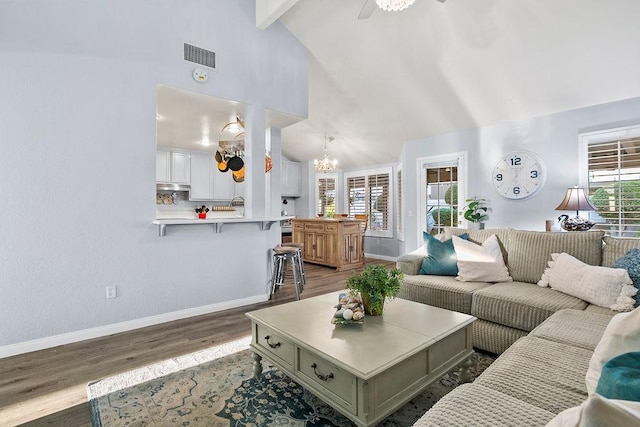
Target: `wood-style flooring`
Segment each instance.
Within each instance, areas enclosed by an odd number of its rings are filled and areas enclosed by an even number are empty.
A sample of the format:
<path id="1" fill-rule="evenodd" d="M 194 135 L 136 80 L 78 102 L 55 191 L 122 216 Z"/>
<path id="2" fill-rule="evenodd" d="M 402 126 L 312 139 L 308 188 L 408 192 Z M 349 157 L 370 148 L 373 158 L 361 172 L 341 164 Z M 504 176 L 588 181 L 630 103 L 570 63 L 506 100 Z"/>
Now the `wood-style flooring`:
<path id="1" fill-rule="evenodd" d="M 0 359 L 0 426 L 91 426 L 90 414 L 86 396 L 86 385 L 90 382 L 167 359 L 231 341 L 250 334 L 250 322 L 243 314 L 249 311 L 295 300 L 295 295 L 289 274 L 289 285 L 278 289 L 271 301 L 176 321 L 12 357 Z M 305 263 L 307 284 L 300 298 L 306 298 L 343 289 L 345 281 L 354 271 L 335 272 L 336 269 Z M 380 264 L 394 268 L 395 262 L 367 259 L 365 264 Z"/>

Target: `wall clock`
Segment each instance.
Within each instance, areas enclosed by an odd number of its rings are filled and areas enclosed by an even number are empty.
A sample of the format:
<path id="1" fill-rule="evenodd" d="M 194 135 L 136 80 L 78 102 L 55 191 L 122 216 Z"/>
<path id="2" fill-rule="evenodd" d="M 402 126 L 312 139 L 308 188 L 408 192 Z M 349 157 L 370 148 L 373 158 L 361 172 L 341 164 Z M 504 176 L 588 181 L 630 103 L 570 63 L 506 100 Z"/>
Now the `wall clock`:
<path id="1" fill-rule="evenodd" d="M 493 171 L 492 180 L 495 189 L 499 195 L 508 199 L 517 200 L 525 199 L 533 196 L 539 192 L 543 186 L 546 179 L 546 169 L 540 157 L 533 153 L 526 151 L 514 151 L 502 157 L 497 163 Z"/>

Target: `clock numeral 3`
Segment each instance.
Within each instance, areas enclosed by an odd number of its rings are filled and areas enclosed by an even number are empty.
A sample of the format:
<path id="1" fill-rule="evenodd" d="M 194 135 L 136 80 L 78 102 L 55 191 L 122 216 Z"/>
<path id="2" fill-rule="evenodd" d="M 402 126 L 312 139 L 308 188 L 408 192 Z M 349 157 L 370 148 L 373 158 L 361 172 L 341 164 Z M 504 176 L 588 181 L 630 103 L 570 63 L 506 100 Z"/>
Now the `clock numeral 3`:
<path id="1" fill-rule="evenodd" d="M 536 170 L 532 170 L 530 173 L 530 177 L 536 179 L 534 178 L 538 178 L 538 171 Z"/>

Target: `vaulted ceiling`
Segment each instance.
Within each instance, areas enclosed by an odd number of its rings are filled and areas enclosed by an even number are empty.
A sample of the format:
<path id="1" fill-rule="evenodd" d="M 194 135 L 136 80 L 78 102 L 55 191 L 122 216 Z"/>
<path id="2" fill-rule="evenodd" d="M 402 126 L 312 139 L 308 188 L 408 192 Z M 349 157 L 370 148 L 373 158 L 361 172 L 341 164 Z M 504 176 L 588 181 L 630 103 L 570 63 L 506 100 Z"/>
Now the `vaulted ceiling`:
<path id="1" fill-rule="evenodd" d="M 336 137 L 328 146 L 330 155 L 339 159 L 341 167 L 346 169 L 398 161 L 403 142 L 437 135 L 640 96 L 640 25 L 636 25 L 640 12 L 640 0 L 448 0 L 444 3 L 434 0 L 419 0 L 402 12 L 385 12 L 378 9 L 366 20 L 357 19 L 365 0 L 269 0 L 281 6 L 275 16 L 309 49 L 309 119 L 283 129 L 283 152 L 291 160 L 306 161 L 322 155 L 325 134 Z"/>

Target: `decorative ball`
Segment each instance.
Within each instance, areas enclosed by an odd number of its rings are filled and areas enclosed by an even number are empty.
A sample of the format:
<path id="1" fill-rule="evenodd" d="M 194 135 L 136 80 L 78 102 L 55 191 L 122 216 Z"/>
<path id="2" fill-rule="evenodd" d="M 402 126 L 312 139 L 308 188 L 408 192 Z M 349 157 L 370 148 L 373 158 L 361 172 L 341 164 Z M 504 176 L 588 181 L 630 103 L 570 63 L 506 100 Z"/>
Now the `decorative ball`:
<path id="1" fill-rule="evenodd" d="M 354 312 L 350 309 L 345 309 L 342 314 L 343 318 L 346 320 L 351 320 L 353 317 Z"/>

